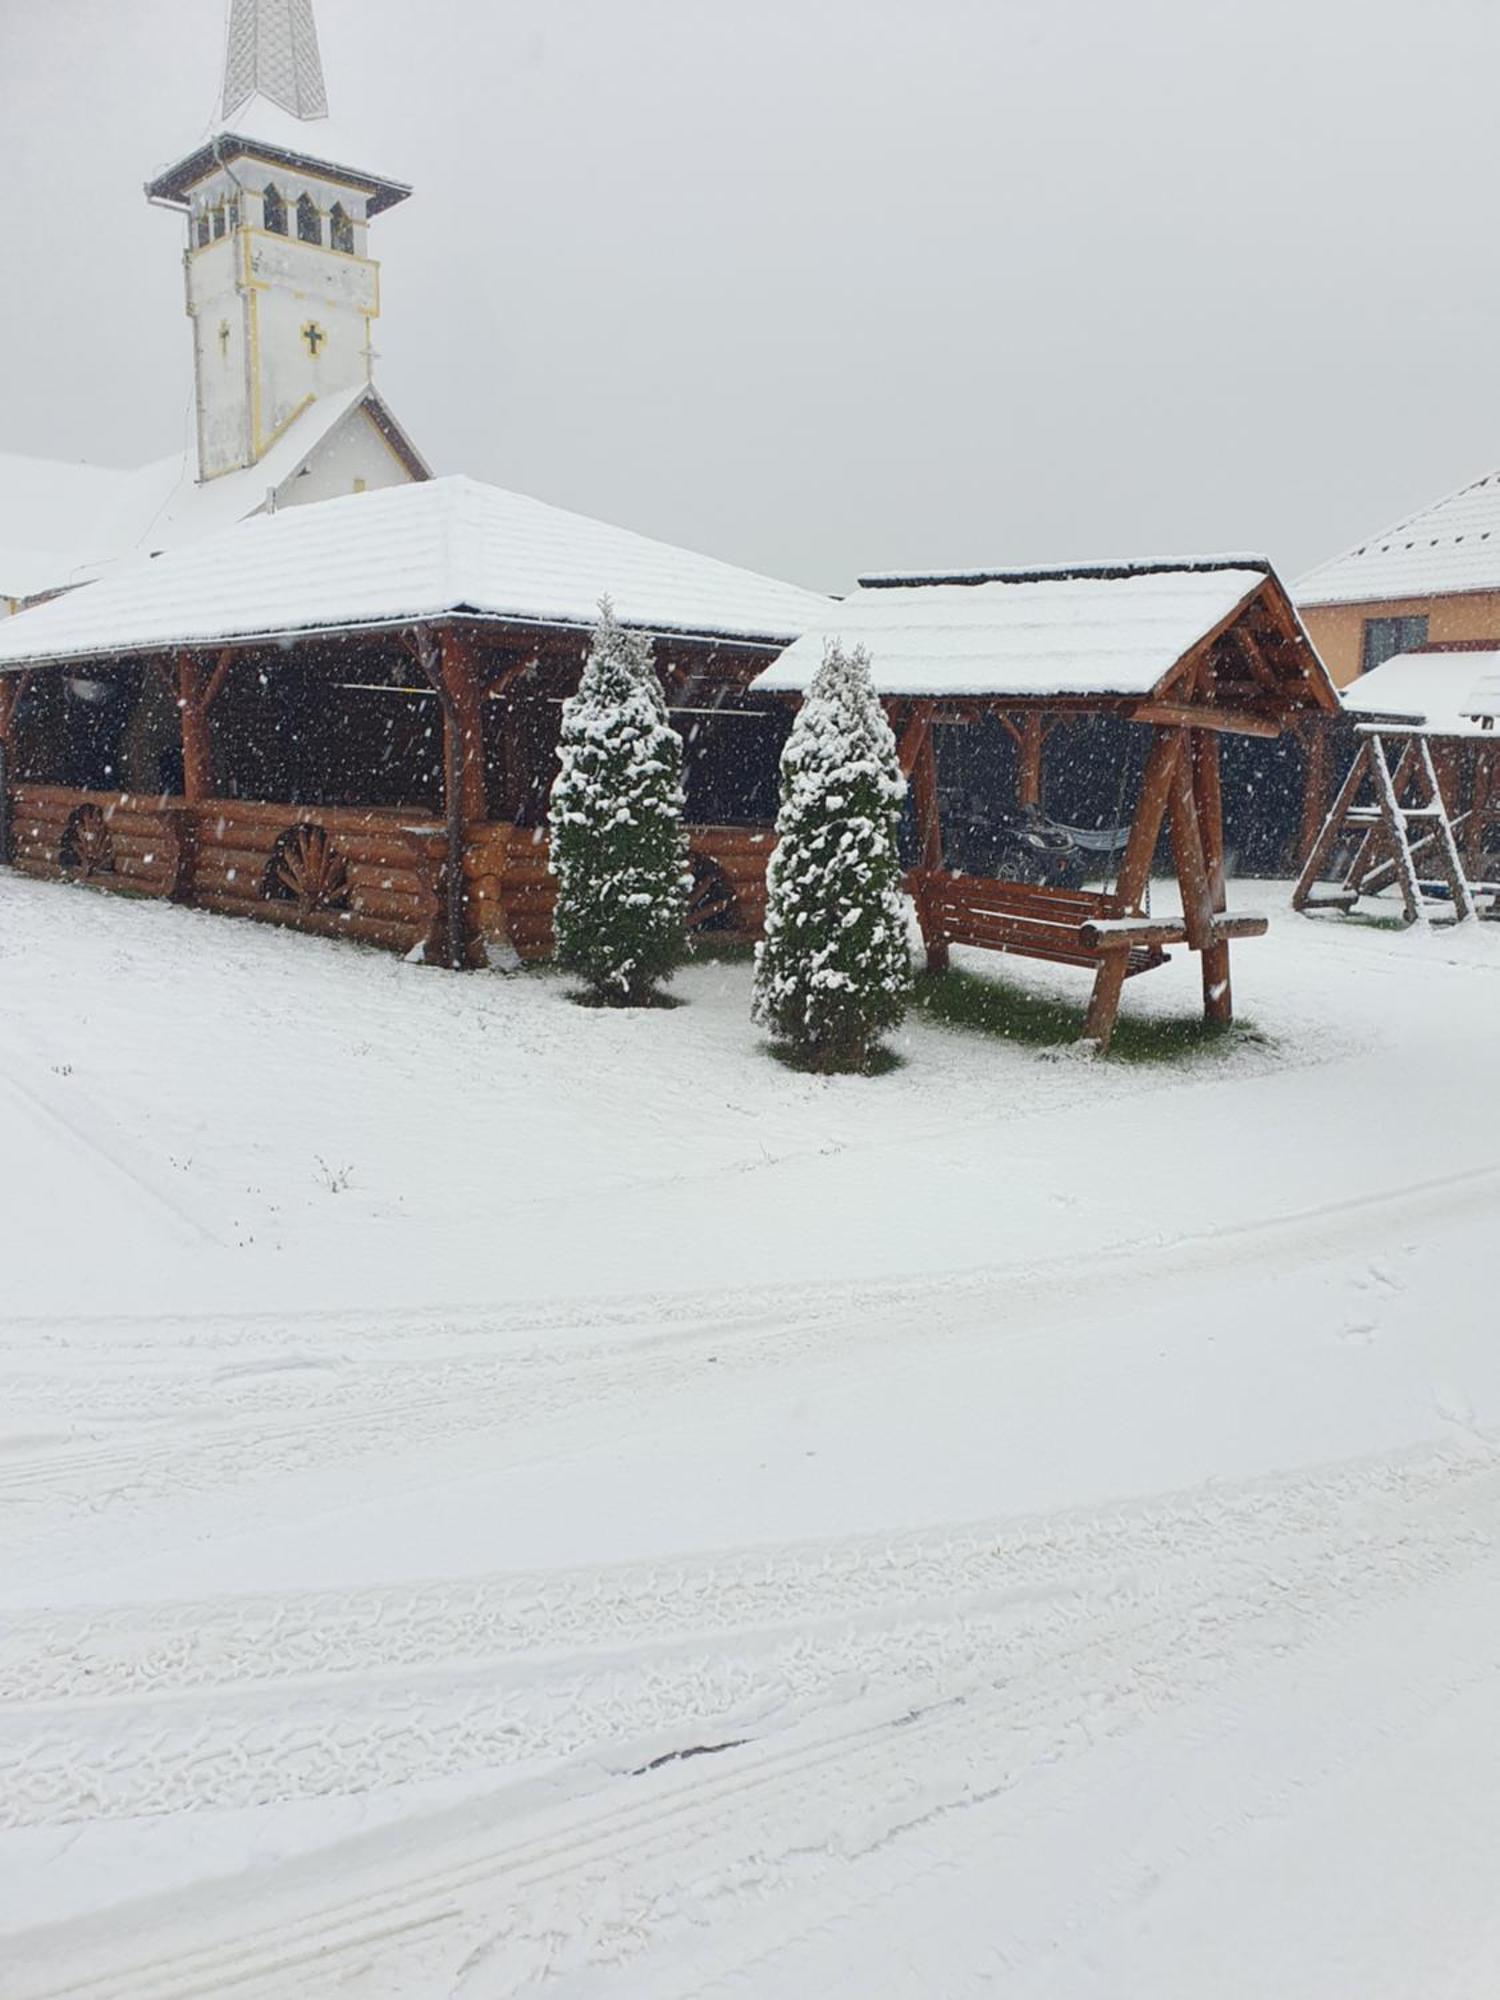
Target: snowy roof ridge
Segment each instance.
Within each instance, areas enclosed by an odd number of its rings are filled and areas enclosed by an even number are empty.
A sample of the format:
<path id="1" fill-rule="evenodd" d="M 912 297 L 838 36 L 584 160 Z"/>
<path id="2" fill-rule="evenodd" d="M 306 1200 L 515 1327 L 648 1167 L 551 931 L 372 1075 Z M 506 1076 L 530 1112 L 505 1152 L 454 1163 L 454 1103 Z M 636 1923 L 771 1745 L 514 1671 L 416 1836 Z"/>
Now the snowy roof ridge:
<path id="1" fill-rule="evenodd" d="M 1308 570 L 1295 582 L 1293 594 L 1299 604 L 1312 606 L 1452 594 L 1500 587 L 1500 469 L 1491 469 Z"/>
<path id="2" fill-rule="evenodd" d="M 234 641 L 253 643 L 306 633 L 368 630 L 465 614 L 520 624 L 585 628 L 595 621 L 600 596 L 610 594 L 621 622 L 657 632 L 778 646 L 819 619 L 829 601 L 813 592 L 459 475 L 259 514 L 150 561 L 133 561 L 91 586 L 0 622 L 0 668 Z"/>
<path id="3" fill-rule="evenodd" d="M 859 587 L 871 589 L 953 584 L 962 585 L 996 582 L 1025 583 L 1053 580 L 1113 580 L 1134 576 L 1203 573 L 1227 570 L 1257 570 L 1270 575 L 1273 567 L 1267 557 L 1249 552 L 1170 559 L 1124 559 L 1014 567 L 875 572 L 859 576 Z"/>
<path id="4" fill-rule="evenodd" d="M 301 412 L 259 462 L 204 483 L 196 480 L 194 446 L 129 471 L 0 458 L 0 596 L 27 597 L 89 583 L 123 563 L 182 546 L 229 527 L 266 507 L 267 491 L 280 488 L 298 472 L 320 443 L 361 406 L 418 479 L 430 478 L 430 470 L 374 386 L 363 384 L 319 399 Z M 37 535 L 36 522 L 50 520 L 60 528 L 65 515 L 68 527 L 54 538 Z"/>
<path id="5" fill-rule="evenodd" d="M 863 646 L 870 656 L 875 687 L 882 696 L 1041 699 L 1139 698 L 1149 694 L 1191 648 L 1232 619 L 1269 585 L 1288 619 L 1295 619 L 1279 580 L 1263 558 L 1249 566 L 1227 566 L 1216 561 L 1192 565 L 1086 566 L 1082 569 L 873 585 L 829 605 L 819 623 L 800 636 L 752 684 L 757 692 L 800 693 L 810 685 L 828 638 Z M 1321 705 L 1333 707 L 1332 689 L 1304 634 L 1306 672 Z"/>
<path id="6" fill-rule="evenodd" d="M 311 0 L 233 0 L 227 39 L 222 115 L 226 122 L 243 103 L 257 93 L 301 120 L 326 118 L 329 108 Z"/>

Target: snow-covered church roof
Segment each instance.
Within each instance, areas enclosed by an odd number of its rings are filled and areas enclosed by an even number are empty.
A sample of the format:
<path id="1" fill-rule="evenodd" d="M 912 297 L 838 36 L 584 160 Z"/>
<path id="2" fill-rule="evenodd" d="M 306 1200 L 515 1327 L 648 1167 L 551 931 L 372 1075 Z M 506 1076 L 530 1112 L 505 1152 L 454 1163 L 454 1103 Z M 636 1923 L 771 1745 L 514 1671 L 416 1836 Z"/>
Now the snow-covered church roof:
<path id="1" fill-rule="evenodd" d="M 805 692 L 830 637 L 867 648 L 877 692 L 888 696 L 1137 697 L 1148 695 L 1193 646 L 1229 622 L 1262 591 L 1273 591 L 1319 677 L 1327 679 L 1293 617 L 1269 564 L 1259 557 L 1227 557 L 1152 564 L 1101 564 L 1061 568 L 864 578 L 858 591 L 835 605 L 755 680 L 757 692 Z"/>
<path id="2" fill-rule="evenodd" d="M 90 583 L 119 562 L 175 549 L 230 526 L 266 506 L 269 494 L 287 485 L 350 414 L 362 407 L 415 477 L 427 478 L 427 467 L 379 395 L 366 385 L 317 399 L 255 464 L 204 483 L 196 480 L 196 454 L 192 447 L 131 471 L 0 455 L 0 597 L 20 599 Z"/>
<path id="3" fill-rule="evenodd" d="M 1500 714 L 1500 651 L 1462 650 L 1418 650 L 1394 656 L 1362 675 L 1341 692 L 1344 706 L 1357 720 L 1402 719 L 1420 722 L 1436 735 L 1474 734 L 1476 720 Z"/>
<path id="4" fill-rule="evenodd" d="M 1500 471 L 1493 471 L 1435 502 L 1306 573 L 1294 587 L 1294 598 L 1301 607 L 1386 601 L 1500 589 Z"/>
<path id="5" fill-rule="evenodd" d="M 608 593 L 622 622 L 656 631 L 783 643 L 822 615 L 828 600 L 806 590 L 467 478 L 448 477 L 324 501 L 253 518 L 152 561 L 134 562 L 89 587 L 0 621 L 0 669 L 336 630 L 364 630 L 464 614 L 535 625 L 587 626 Z"/>

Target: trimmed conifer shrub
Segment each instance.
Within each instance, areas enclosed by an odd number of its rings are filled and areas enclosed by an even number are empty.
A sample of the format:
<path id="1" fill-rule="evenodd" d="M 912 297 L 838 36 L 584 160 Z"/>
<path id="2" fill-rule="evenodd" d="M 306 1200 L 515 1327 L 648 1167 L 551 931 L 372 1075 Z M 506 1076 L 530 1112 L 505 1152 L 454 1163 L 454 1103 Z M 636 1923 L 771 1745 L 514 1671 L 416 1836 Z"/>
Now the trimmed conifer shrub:
<path id="1" fill-rule="evenodd" d="M 557 963 L 582 977 L 598 1001 L 620 1006 L 649 1005 L 684 957 L 687 889 L 681 740 L 670 723 L 648 636 L 622 630 L 606 597 L 576 692 L 563 705 L 559 771 L 549 798 L 549 865 L 559 884 L 554 919 Z"/>
<path id="2" fill-rule="evenodd" d="M 866 1070 L 881 1035 L 903 1019 L 911 984 L 910 947 L 898 845 L 901 809 L 907 791 L 891 730 L 872 686 L 868 655 L 831 641 L 797 717 L 781 760 L 781 801 L 777 824 L 778 842 L 769 865 L 765 936 L 756 954 L 754 1017 L 808 1066 L 827 1071 Z"/>

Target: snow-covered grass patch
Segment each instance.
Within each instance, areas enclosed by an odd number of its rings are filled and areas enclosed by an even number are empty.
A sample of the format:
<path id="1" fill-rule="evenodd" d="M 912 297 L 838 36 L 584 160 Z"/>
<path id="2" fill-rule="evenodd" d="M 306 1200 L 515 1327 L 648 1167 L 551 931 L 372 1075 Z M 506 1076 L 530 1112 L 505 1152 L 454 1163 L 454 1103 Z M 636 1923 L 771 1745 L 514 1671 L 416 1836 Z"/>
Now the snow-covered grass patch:
<path id="1" fill-rule="evenodd" d="M 935 1019 L 1032 1048 L 1053 1049 L 1075 1045 L 1082 1031 L 1086 1006 L 999 973 L 952 968 L 942 973 L 922 972 L 915 983 L 914 1005 Z M 1107 1060 L 1128 1063 L 1179 1063 L 1211 1052 L 1221 1057 L 1242 1046 L 1267 1047 L 1266 1038 L 1249 1022 L 1241 1020 L 1226 1028 L 1197 1017 L 1177 1017 L 1131 1012 L 1120 1017 Z"/>

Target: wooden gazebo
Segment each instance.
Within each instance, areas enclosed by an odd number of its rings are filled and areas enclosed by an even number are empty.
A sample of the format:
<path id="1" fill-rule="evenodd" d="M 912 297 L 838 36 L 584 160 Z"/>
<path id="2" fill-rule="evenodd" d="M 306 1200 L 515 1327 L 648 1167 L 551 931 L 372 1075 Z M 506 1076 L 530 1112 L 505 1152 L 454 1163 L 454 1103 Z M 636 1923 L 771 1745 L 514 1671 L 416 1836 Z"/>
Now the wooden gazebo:
<path id="1" fill-rule="evenodd" d="M 460 477 L 404 486 L 263 516 L 0 622 L 0 856 L 28 875 L 68 879 L 360 941 L 454 966 L 548 954 L 553 894 L 543 831 L 562 701 L 575 685 L 600 596 L 609 594 L 623 623 L 652 632 L 677 722 L 688 740 L 694 921 L 751 935 L 760 924 L 777 758 L 787 723 L 780 703 L 746 696 L 746 682 L 827 605 L 814 594 Z"/>
<path id="2" fill-rule="evenodd" d="M 1094 979 L 1083 1035 L 1107 1048 L 1126 978 L 1164 963 L 1169 945 L 1184 944 L 1201 955 L 1205 1015 L 1216 1024 L 1232 1020 L 1229 944 L 1267 929 L 1265 918 L 1227 909 L 1218 749 L 1223 732 L 1273 737 L 1303 712 L 1334 713 L 1338 698 L 1271 566 L 1258 558 L 871 577 L 752 683 L 754 693 L 802 694 L 831 636 L 865 647 L 912 782 L 919 852 L 909 877 L 931 969 L 945 967 L 951 942 L 1086 968 Z M 1113 888 L 1097 890 L 969 874 L 946 866 L 934 734 L 943 725 L 970 725 L 997 717 L 1018 741 L 1018 793 L 1031 805 L 1040 799 L 1043 747 L 1052 730 L 1074 718 L 1113 717 L 1150 733 Z M 1181 900 L 1181 913 L 1155 914 L 1147 908 L 1153 857 L 1165 829 Z"/>

